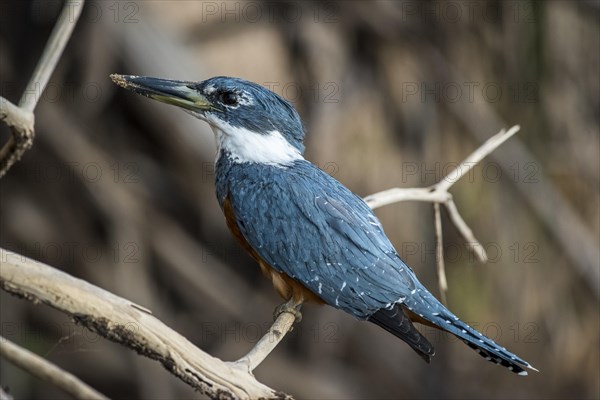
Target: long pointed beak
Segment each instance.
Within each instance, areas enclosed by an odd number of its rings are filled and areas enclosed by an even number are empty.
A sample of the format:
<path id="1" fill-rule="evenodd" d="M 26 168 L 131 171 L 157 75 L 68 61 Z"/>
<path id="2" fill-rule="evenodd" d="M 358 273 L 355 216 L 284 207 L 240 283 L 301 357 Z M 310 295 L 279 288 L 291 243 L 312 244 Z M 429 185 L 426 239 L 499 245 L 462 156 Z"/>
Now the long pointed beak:
<path id="1" fill-rule="evenodd" d="M 194 82 L 180 81 L 149 77 L 127 75 L 111 74 L 110 77 L 115 84 L 129 90 L 164 103 L 177 106 L 188 110 L 197 111 L 204 111 L 213 109 L 213 105 L 202 95 L 190 87 Z"/>

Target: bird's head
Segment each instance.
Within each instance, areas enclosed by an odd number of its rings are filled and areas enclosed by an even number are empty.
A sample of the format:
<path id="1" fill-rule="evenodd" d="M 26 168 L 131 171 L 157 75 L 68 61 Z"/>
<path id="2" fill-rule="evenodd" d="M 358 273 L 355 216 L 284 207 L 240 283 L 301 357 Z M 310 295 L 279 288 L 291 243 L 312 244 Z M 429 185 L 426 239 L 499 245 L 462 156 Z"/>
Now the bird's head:
<path id="1" fill-rule="evenodd" d="M 137 93 L 165 103 L 177 106 L 209 124 L 215 133 L 220 153 L 226 152 L 235 162 L 255 162 L 280 165 L 289 163 L 302 158 L 304 131 L 300 118 L 294 107 L 287 101 L 273 92 L 255 83 L 238 78 L 222 77 L 214 77 L 201 82 L 193 82 L 170 80 L 148 77 L 112 74 L 111 78 L 117 85 Z"/>

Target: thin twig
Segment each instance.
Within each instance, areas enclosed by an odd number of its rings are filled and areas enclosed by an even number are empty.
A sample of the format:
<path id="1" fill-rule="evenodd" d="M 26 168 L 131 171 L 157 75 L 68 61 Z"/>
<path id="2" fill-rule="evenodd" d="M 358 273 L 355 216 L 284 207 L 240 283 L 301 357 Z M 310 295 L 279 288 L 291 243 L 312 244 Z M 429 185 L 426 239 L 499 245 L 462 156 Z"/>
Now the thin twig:
<path id="1" fill-rule="evenodd" d="M 39 60 L 26 88 L 21 97 L 18 107 L 3 97 L 0 97 L 0 120 L 4 121 L 11 129 L 11 135 L 7 141 L 0 150 L 0 178 L 14 165 L 33 144 L 34 136 L 34 117 L 33 112 L 59 60 L 83 9 L 84 0 L 66 0 L 61 13 L 53 30 L 42 55 Z"/>
<path id="2" fill-rule="evenodd" d="M 250 373 L 252 371 L 261 364 L 264 360 L 275 348 L 290 330 L 293 326 L 295 321 L 295 317 L 292 313 L 284 312 L 278 316 L 276 320 L 266 333 L 247 354 L 236 362 L 236 364 L 245 366 Z"/>
<path id="3" fill-rule="evenodd" d="M 364 198 L 364 201 L 373 209 L 403 201 L 414 201 L 444 203 L 453 197 L 448 192 L 440 191 L 435 191 L 430 188 L 392 188 L 368 196 Z"/>
<path id="4" fill-rule="evenodd" d="M 479 261 L 483 263 L 487 262 L 487 254 L 484 248 L 476 238 L 473 233 L 460 214 L 453 200 L 444 203 L 449 216 L 455 226 L 462 236 L 465 241 L 465 245 L 475 254 Z"/>
<path id="5" fill-rule="evenodd" d="M 25 370 L 38 378 L 51 383 L 60 388 L 74 397 L 80 399 L 108 400 L 108 398 L 86 384 L 70 373 L 60 368 L 34 353 L 17 345 L 4 337 L 0 336 L 0 355 L 15 365 Z"/>
<path id="6" fill-rule="evenodd" d="M 0 97 L 0 120 L 4 122 L 7 126 L 21 130 L 33 130 L 33 125 L 34 117 L 32 111 L 27 111 L 15 105 L 7 99 L 1 96 Z"/>
<path id="7" fill-rule="evenodd" d="M 440 295 L 445 304 L 445 294 L 447 290 L 447 285 L 443 255 L 443 251 L 440 208 L 439 203 L 444 204 L 452 222 L 465 240 L 465 244 L 476 256 L 480 262 L 486 262 L 488 258 L 484 248 L 475 237 L 473 233 L 460 214 L 453 200 L 452 196 L 448 191 L 452 185 L 464 176 L 485 157 L 491 153 L 503 143 L 520 130 L 519 126 L 515 125 L 507 131 L 503 130 L 490 138 L 482 145 L 472 153 L 452 171 L 437 183 L 429 188 L 393 188 L 370 195 L 364 198 L 365 202 L 373 209 L 386 205 L 404 201 L 418 201 L 434 203 L 434 208 L 437 246 L 436 253 L 438 282 L 440 289 Z"/>
<path id="8" fill-rule="evenodd" d="M 435 227 L 436 237 L 436 255 L 437 273 L 440 296 L 442 303 L 446 304 L 446 292 L 448 289 L 447 280 L 445 270 L 442 229 L 440 206 L 438 202 L 433 204 L 434 210 Z"/>
<path id="9" fill-rule="evenodd" d="M 464 176 L 483 159 L 520 130 L 520 125 L 515 125 L 505 132 L 503 129 L 498 133 L 490 138 L 463 161 L 459 166 L 449 173 L 435 186 L 436 190 L 442 191 L 446 191 L 455 183 Z"/>
<path id="10" fill-rule="evenodd" d="M 19 102 L 19 107 L 26 111 L 33 112 L 63 52 L 82 11 L 84 4 L 84 0 L 65 0 L 64 6 L 47 43 L 43 53 L 39 60 L 35 70 Z"/>
<path id="11" fill-rule="evenodd" d="M 5 98 L 0 97 L 0 120 L 11 128 L 11 135 L 0 150 L 0 178 L 5 174 L 12 165 L 20 159 L 24 152 L 32 146 L 34 134 L 34 117 L 33 113 L 24 110 L 16 106 Z"/>

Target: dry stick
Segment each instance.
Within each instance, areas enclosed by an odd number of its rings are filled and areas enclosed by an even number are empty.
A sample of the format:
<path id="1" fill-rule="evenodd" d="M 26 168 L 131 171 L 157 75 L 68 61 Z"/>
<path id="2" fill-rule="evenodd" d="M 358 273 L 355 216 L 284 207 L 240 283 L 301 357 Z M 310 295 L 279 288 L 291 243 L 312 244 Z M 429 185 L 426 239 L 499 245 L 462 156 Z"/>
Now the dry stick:
<path id="1" fill-rule="evenodd" d="M 19 160 L 27 149 L 31 147 L 33 143 L 34 131 L 34 117 L 33 113 L 24 111 L 15 106 L 7 100 L 0 96 L 0 120 L 4 121 L 11 129 L 11 135 L 0 150 L 0 178 L 9 170 L 11 166 Z M 10 110 L 18 110 L 17 114 Z"/>
<path id="2" fill-rule="evenodd" d="M 22 368 L 38 378 L 51 383 L 60 388 L 74 397 L 80 399 L 108 400 L 108 398 L 83 382 L 73 375 L 35 354 L 17 345 L 4 337 L 0 336 L 0 356 L 17 366 Z"/>
<path id="3" fill-rule="evenodd" d="M 436 184 L 428 188 L 394 188 L 373 194 L 364 199 L 370 207 L 374 209 L 378 207 L 403 201 L 418 201 L 434 203 L 436 234 L 436 258 L 438 281 L 441 296 L 444 303 L 447 286 L 443 253 L 443 247 L 441 229 L 441 216 L 439 212 L 439 203 L 444 204 L 453 223 L 463 237 L 467 246 L 477 257 L 480 262 L 487 262 L 486 252 L 460 214 L 448 190 L 455 183 L 468 173 L 478 163 L 521 129 L 517 124 L 507 131 L 502 130 L 490 138 L 470 155 L 459 165 Z"/>
<path id="4" fill-rule="evenodd" d="M 600 259 L 600 248 L 596 242 L 597 238 L 592 228 L 585 223 L 573 204 L 553 180 L 542 169 L 536 169 L 536 185 L 518 184 L 513 187 L 525 200 L 534 213 L 544 224 L 547 230 L 558 243 L 562 253 L 572 260 L 568 264 L 578 272 L 593 291 L 596 297 L 600 297 L 600 269 L 597 264 Z M 481 126 L 502 126 L 506 124 L 489 102 L 483 100 L 471 102 L 448 102 L 448 108 L 477 140 L 482 140 Z M 511 166 L 523 164 L 541 166 L 540 160 L 529 151 L 525 143 L 517 138 L 505 147 L 502 153 L 492 154 L 504 172 L 508 172 Z M 436 49 L 429 47 L 425 53 L 429 65 L 434 65 L 439 81 L 452 82 L 464 82 L 468 80 Z"/>
<path id="5" fill-rule="evenodd" d="M 42 55 L 26 88 L 19 103 L 19 107 L 32 113 L 53 72 L 71 36 L 73 30 L 81 14 L 84 4 L 84 0 L 74 1 L 66 0 L 61 13 L 53 30 Z"/>
<path id="6" fill-rule="evenodd" d="M 461 163 L 458 167 L 448 174 L 433 187 L 435 192 L 447 193 L 451 186 L 464 176 L 483 159 L 520 130 L 520 126 L 516 125 L 506 131 L 502 130 L 498 133 L 490 138 Z M 487 255 L 485 250 L 482 245 L 478 242 L 473 233 L 461 216 L 452 198 L 447 201 L 444 204 L 452 221 L 458 230 L 462 235 L 468 248 L 476 255 L 480 262 L 487 262 Z"/>
<path id="7" fill-rule="evenodd" d="M 248 372 L 252 372 L 275 348 L 292 328 L 296 318 L 293 314 L 286 312 L 282 312 L 277 318 L 268 331 L 245 356 L 238 360 L 236 364 L 246 367 Z"/>
<path id="8" fill-rule="evenodd" d="M 32 147 L 34 136 L 34 122 L 35 118 L 33 112 L 57 64 L 78 20 L 84 5 L 84 0 L 72 1 L 66 0 L 61 13 L 53 30 L 46 46 L 22 96 L 17 107 L 8 100 L 0 96 L 0 120 L 4 121 L 11 129 L 11 135 L 0 151 L 0 178 L 4 175 L 14 163 L 18 161 L 27 150 Z"/>
<path id="9" fill-rule="evenodd" d="M 434 206 L 435 229 L 436 235 L 436 250 L 437 272 L 438 281 L 440 296 L 442 303 L 446 304 L 446 292 L 448 289 L 447 280 L 445 270 L 444 258 L 443 249 L 443 241 L 442 230 L 441 215 L 439 203 L 434 203 L 433 208 Z"/>
<path id="10" fill-rule="evenodd" d="M 515 125 L 507 131 L 502 130 L 498 133 L 490 138 L 462 162 L 459 166 L 444 177 L 438 184 L 434 185 L 435 190 L 446 191 L 455 183 L 477 165 L 480 161 L 491 153 L 502 144 L 520 130 L 520 125 Z M 456 177 L 452 176 L 457 173 Z"/>
<path id="11" fill-rule="evenodd" d="M 192 387 L 213 398 L 251 399 L 260 398 L 292 399 L 289 395 L 274 390 L 259 382 L 245 369 L 234 363 L 229 363 L 213 357 L 199 349 L 182 336 L 133 303 L 80 279 L 75 278 L 54 268 L 0 248 L 0 287 L 10 293 L 24 298 L 35 303 L 42 302 L 71 316 L 75 321 L 106 338 L 124 345 L 150 358 L 160 361 L 167 370 Z"/>
<path id="12" fill-rule="evenodd" d="M 480 262 L 484 263 L 488 260 L 486 252 L 484 248 L 475 237 L 472 231 L 468 226 L 460 214 L 453 200 L 450 200 L 444 204 L 449 216 L 455 226 L 462 235 L 466 245 L 477 257 Z"/>
<path id="13" fill-rule="evenodd" d="M 34 121 L 33 113 L 18 107 L 0 95 L 0 119 L 8 126 L 20 130 L 33 130 L 33 119 Z M 4 148 L 3 147 L 0 153 L 4 155 Z"/>
<path id="14" fill-rule="evenodd" d="M 444 203 L 450 200 L 452 197 L 450 193 L 442 191 L 435 191 L 430 188 L 392 188 L 368 196 L 364 198 L 364 201 L 373 209 L 403 201 L 410 201 L 433 202 Z"/>

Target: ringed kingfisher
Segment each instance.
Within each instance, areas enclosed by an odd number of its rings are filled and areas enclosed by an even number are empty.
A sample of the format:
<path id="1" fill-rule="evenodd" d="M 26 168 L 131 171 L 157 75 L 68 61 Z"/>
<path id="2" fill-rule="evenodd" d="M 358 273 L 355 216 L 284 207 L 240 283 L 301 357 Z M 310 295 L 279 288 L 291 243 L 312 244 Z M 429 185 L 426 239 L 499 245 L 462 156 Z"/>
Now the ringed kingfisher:
<path id="1" fill-rule="evenodd" d="M 526 368 L 538 371 L 525 361 L 463 322 L 434 297 L 419 281 L 412 269 L 402 261 L 370 207 L 360 198 L 339 182 L 303 157 L 305 129 L 293 105 L 275 93 L 255 83 L 241 79 L 221 76 L 198 82 L 170 80 L 148 77 L 112 74 L 111 78 L 117 85 L 161 102 L 177 106 L 210 125 L 215 135 L 218 148 L 215 171 L 216 194 L 228 227 L 237 240 L 259 265 L 262 271 L 272 282 L 276 290 L 287 302 L 280 306 L 279 312 L 292 312 L 299 320 L 301 303 L 310 301 L 327 304 L 350 314 L 360 320 L 366 320 L 378 325 L 404 341 L 428 363 L 434 354 L 433 345 L 413 326 L 414 321 L 454 334 L 486 359 L 502 366 L 519 375 L 527 375 Z"/>

